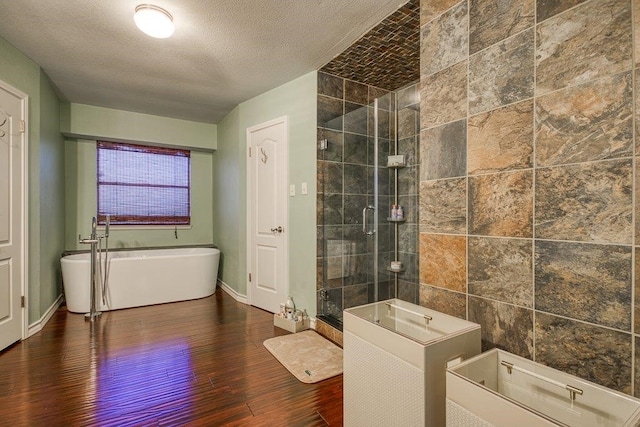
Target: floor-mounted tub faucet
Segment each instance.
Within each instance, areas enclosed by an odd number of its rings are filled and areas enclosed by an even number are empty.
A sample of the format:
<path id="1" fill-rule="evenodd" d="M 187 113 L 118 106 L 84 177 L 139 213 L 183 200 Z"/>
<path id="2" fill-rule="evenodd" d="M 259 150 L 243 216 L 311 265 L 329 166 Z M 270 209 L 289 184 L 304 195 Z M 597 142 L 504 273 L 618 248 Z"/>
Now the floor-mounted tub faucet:
<path id="1" fill-rule="evenodd" d="M 85 320 L 93 321 L 102 314 L 96 310 L 96 287 L 97 283 L 96 278 L 96 266 L 97 246 L 99 242 L 99 238 L 97 234 L 97 222 L 96 217 L 92 217 L 92 229 L 90 238 L 84 240 L 79 234 L 79 244 L 91 244 L 91 264 L 90 272 L 91 276 L 90 285 L 90 312 L 85 314 Z"/>

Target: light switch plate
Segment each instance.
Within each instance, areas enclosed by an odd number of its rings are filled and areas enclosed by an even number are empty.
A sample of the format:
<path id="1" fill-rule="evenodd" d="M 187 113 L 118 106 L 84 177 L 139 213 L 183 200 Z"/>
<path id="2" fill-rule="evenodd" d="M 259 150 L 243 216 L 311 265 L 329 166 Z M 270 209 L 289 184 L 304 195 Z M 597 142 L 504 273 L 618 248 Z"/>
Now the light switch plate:
<path id="1" fill-rule="evenodd" d="M 307 184 L 308 183 L 304 182 L 301 185 L 301 193 L 302 195 L 306 195 L 308 193 Z"/>
<path id="2" fill-rule="evenodd" d="M 295 190 L 295 184 L 291 184 L 290 186 L 289 193 L 290 196 L 295 196 L 296 191 Z"/>

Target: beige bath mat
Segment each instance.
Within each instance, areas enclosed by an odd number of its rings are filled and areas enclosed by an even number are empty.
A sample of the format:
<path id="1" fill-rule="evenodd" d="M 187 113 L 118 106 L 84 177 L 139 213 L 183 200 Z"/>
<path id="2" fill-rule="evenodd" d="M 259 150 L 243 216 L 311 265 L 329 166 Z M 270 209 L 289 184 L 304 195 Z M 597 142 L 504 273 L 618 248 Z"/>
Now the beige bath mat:
<path id="1" fill-rule="evenodd" d="M 314 331 L 309 330 L 302 332 L 276 337 L 264 341 L 264 345 L 271 354 L 298 379 L 305 383 L 314 383 L 341 374 L 343 369 L 343 360 L 342 349 Z"/>

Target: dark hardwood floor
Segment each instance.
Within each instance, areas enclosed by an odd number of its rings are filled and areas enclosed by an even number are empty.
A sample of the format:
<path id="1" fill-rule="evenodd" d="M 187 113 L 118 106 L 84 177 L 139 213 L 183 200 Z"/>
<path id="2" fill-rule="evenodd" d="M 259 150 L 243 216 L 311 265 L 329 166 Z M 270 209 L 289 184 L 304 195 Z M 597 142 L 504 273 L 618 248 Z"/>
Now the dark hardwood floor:
<path id="1" fill-rule="evenodd" d="M 0 425 L 23 426 L 169 426 L 173 425 L 238 426 L 342 426 L 342 375 L 316 384 L 302 384 L 282 366 L 263 346 L 264 339 L 289 333 L 273 326 L 272 314 L 237 302 L 219 288 L 213 296 L 198 300 L 108 312 L 93 324 L 85 321 L 83 316 L 59 309 L 41 332 L 0 352 Z"/>

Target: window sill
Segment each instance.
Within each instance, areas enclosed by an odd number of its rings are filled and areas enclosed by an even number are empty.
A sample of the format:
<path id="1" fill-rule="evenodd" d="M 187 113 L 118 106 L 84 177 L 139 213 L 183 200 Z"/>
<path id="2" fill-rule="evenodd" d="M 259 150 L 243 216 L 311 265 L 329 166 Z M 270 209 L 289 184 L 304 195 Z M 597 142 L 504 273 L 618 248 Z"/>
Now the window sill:
<path id="1" fill-rule="evenodd" d="M 191 225 L 129 225 L 111 225 L 109 230 L 116 231 L 146 230 L 190 230 L 194 227 Z M 104 232 L 105 226 L 101 225 L 97 229 Z"/>

